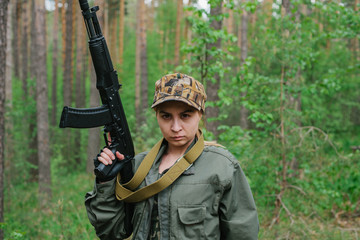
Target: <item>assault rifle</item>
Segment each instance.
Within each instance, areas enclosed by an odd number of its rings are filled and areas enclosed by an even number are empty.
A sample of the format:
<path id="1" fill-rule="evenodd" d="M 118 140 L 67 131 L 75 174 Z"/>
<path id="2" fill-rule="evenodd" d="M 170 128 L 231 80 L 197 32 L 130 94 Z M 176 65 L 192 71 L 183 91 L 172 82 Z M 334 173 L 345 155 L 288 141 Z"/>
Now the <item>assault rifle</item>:
<path id="1" fill-rule="evenodd" d="M 96 13 L 100 8 L 97 6 L 90 8 L 87 0 L 79 0 L 80 6 L 85 23 L 89 39 L 88 43 L 96 74 L 96 86 L 99 91 L 101 99 L 103 105 L 99 107 L 86 109 L 73 108 L 64 106 L 60 122 L 60 128 L 70 127 L 71 128 L 90 128 L 104 126 L 104 137 L 107 147 L 115 154 L 116 150 L 124 155 L 125 159 L 120 161 L 116 159 L 111 165 L 105 165 L 101 163 L 94 170 L 96 176 L 100 179 L 106 179 L 109 173 L 119 172 L 121 169 L 122 177 L 122 182 L 128 182 L 133 176 L 131 161 L 134 156 L 134 147 L 124 111 L 119 94 L 119 90 L 121 86 L 118 81 L 117 73 L 114 69 L 107 46 L 105 39 L 102 33 Z M 110 143 L 108 139 L 108 133 L 110 136 Z"/>

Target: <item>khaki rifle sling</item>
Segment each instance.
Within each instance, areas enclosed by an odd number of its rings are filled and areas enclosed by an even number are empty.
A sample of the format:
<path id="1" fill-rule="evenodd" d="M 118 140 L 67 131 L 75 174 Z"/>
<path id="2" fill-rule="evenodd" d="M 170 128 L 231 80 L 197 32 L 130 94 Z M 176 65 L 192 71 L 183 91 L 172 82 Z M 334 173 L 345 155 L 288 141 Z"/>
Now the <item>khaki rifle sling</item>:
<path id="1" fill-rule="evenodd" d="M 122 201 L 131 203 L 138 202 L 142 201 L 158 193 L 173 183 L 184 171 L 190 167 L 195 160 L 199 157 L 202 152 L 204 148 L 204 140 L 202 132 L 200 137 L 193 147 L 159 179 L 153 183 L 135 191 L 131 191 L 138 187 L 145 178 L 149 171 L 156 157 L 161 146 L 162 140 L 157 143 L 150 151 L 146 156 L 140 165 L 134 176 L 128 183 L 121 185 L 120 182 L 121 177 L 119 173 L 116 181 L 116 187 L 115 191 L 117 199 Z"/>

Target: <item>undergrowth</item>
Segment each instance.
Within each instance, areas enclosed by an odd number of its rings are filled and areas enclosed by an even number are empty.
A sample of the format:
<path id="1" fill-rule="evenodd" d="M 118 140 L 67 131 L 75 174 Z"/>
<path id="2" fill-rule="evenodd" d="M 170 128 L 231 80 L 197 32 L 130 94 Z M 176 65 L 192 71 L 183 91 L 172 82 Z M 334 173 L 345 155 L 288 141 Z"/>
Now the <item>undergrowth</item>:
<path id="1" fill-rule="evenodd" d="M 3 226 L 5 233 L 5 239 L 52 239 L 97 239 L 95 232 L 87 219 L 84 203 L 84 194 L 92 189 L 93 177 L 83 174 L 74 174 L 58 177 L 56 182 L 53 182 L 53 192 L 52 201 L 44 208 L 40 208 L 38 201 L 38 184 L 24 182 L 22 185 L 12 186 L 7 189 L 5 201 L 5 222 Z"/>
<path id="2" fill-rule="evenodd" d="M 57 176 L 53 182 L 53 192 L 52 201 L 44 208 L 40 208 L 38 198 L 38 188 L 37 183 L 25 182 L 7 188 L 5 202 L 5 221 L 2 227 L 5 232 L 5 240 L 24 239 L 98 239 L 93 228 L 88 221 L 84 204 L 84 194 L 92 189 L 94 178 L 86 174 L 74 173 L 73 174 Z M 283 197 L 284 208 L 281 209 L 277 222 L 273 224 L 274 216 L 274 204 L 275 199 L 273 195 L 262 195 L 258 188 L 253 188 L 255 200 L 257 204 L 260 222 L 260 228 L 259 239 L 324 239 L 337 240 L 358 239 L 360 227 L 360 216 L 348 214 L 357 212 L 354 206 L 342 206 L 350 203 L 336 203 L 340 197 L 325 191 L 321 192 L 321 183 L 310 182 L 316 177 L 312 176 L 306 182 L 310 185 L 298 184 L 298 188 L 288 188 Z M 257 178 L 252 178 L 252 184 L 257 182 Z M 326 173 L 321 177 L 326 177 Z"/>

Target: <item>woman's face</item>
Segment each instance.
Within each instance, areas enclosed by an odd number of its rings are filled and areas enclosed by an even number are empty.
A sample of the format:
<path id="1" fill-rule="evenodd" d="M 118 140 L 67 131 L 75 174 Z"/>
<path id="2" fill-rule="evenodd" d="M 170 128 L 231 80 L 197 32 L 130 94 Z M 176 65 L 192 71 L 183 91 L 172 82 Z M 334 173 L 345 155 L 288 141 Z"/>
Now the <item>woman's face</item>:
<path id="1" fill-rule="evenodd" d="M 161 104 L 156 108 L 156 114 L 158 123 L 161 131 L 164 137 L 167 141 L 170 147 L 185 149 L 189 146 L 194 139 L 199 127 L 199 123 L 202 117 L 202 113 L 196 109 L 190 106 L 185 103 L 177 101 L 169 101 Z"/>

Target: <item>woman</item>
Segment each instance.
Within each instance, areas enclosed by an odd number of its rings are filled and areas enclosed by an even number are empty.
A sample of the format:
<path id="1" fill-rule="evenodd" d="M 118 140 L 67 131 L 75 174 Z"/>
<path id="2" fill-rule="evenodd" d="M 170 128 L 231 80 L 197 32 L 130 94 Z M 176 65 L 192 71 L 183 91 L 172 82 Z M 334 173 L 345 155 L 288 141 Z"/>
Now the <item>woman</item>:
<path id="1" fill-rule="evenodd" d="M 181 162 L 185 162 L 187 168 L 182 170 L 169 186 L 143 200 L 134 202 L 134 211 L 131 223 L 133 230 L 133 239 L 257 239 L 259 226 L 256 209 L 252 194 L 246 178 L 235 157 L 221 146 L 204 143 L 202 135 L 199 129 L 199 123 L 205 110 L 206 95 L 202 84 L 191 77 L 180 73 L 166 75 L 156 82 L 154 101 L 152 107 L 155 111 L 157 120 L 164 139 L 159 143 L 158 148 L 150 150 L 156 153 L 150 168 L 137 190 L 156 184 L 177 167 Z M 97 235 L 102 239 L 123 239 L 128 237 L 125 230 L 125 215 L 123 198 L 118 193 L 118 181 L 114 179 L 103 183 L 97 181 L 92 192 L 87 193 L 85 202 L 90 222 L 95 227 Z M 125 157 L 117 151 L 115 155 L 109 150 L 105 148 L 96 160 L 106 165 L 111 164 L 115 157 L 121 160 Z M 133 161 L 133 169 L 137 170 L 148 153 L 140 153 Z M 199 149 L 198 154 L 189 162 L 189 154 L 195 150 Z"/>

